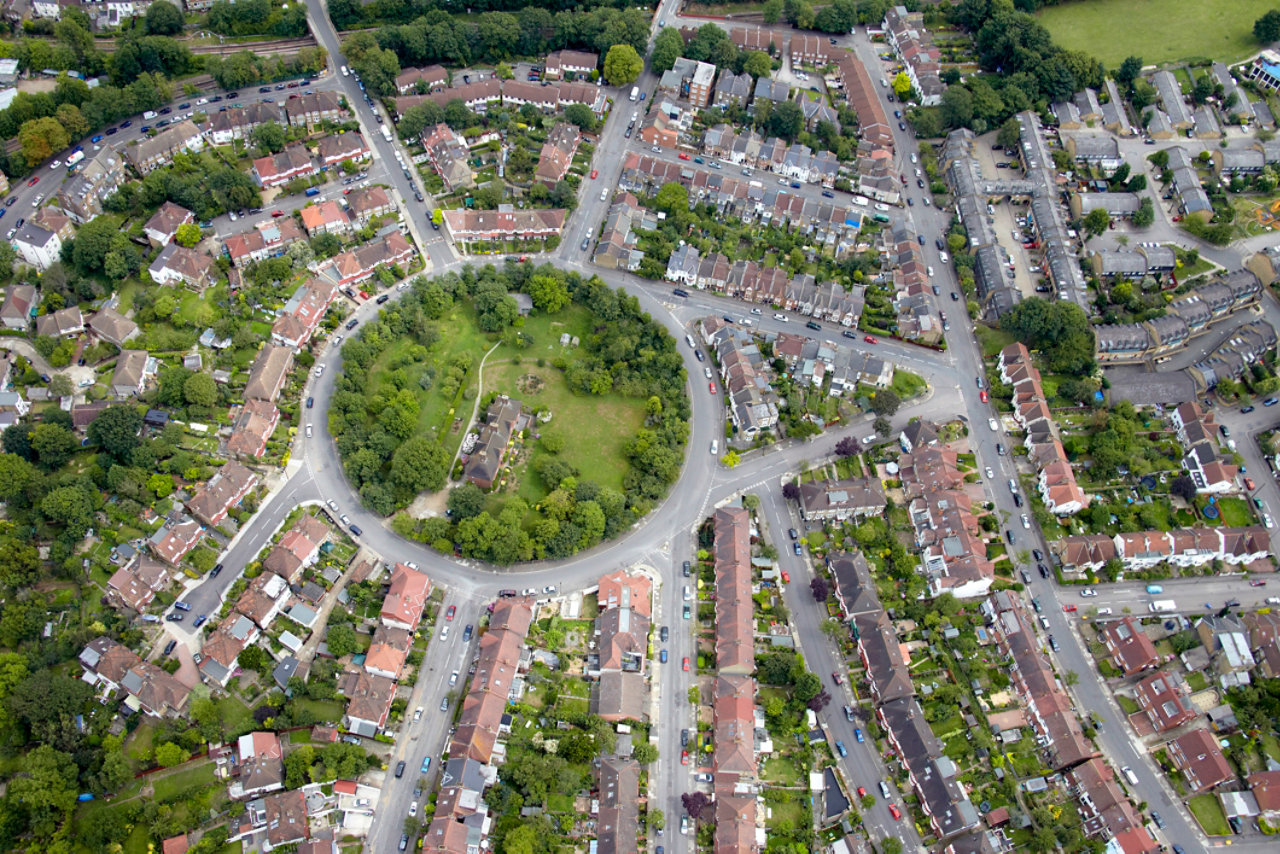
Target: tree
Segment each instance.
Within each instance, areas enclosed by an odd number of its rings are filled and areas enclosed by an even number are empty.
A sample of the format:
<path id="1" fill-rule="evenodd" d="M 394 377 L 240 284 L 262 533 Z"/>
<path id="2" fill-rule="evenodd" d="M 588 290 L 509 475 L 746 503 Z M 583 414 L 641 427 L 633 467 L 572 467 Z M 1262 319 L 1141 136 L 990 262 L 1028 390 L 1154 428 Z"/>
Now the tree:
<path id="1" fill-rule="evenodd" d="M 1133 214 L 1131 222 L 1135 227 L 1142 228 L 1150 227 L 1154 221 L 1154 207 L 1151 199 L 1144 196 L 1141 200 L 1139 210 Z M 1135 183 L 1140 177 L 1145 183 L 1145 176 L 1136 176 L 1131 183 Z"/>
<path id="2" fill-rule="evenodd" d="M 655 207 L 669 216 L 675 216 L 682 213 L 686 214 L 689 210 L 689 199 L 688 190 L 682 185 L 676 182 L 670 182 L 663 185 L 659 190 L 655 198 Z"/>
<path id="3" fill-rule="evenodd" d="M 450 459 L 447 453 L 439 443 L 423 437 L 412 437 L 402 444 L 391 457 L 390 480 L 409 494 L 416 494 L 425 490 L 437 491 L 443 487 Z"/>
<path id="4" fill-rule="evenodd" d="M 912 83 L 910 77 L 904 72 L 900 72 L 894 76 L 891 85 L 899 101 L 905 103 L 912 91 Z"/>
<path id="5" fill-rule="evenodd" d="M 191 374 L 185 381 L 183 385 L 183 396 L 188 404 L 197 406 L 212 407 L 217 403 L 218 397 L 217 386 L 211 375 L 201 372 Z"/>
<path id="6" fill-rule="evenodd" d="M 175 238 L 179 245 L 189 248 L 193 247 L 201 241 L 202 237 L 202 232 L 200 226 L 195 223 L 183 223 L 176 231 Z"/>
<path id="7" fill-rule="evenodd" d="M 942 96 L 939 114 L 944 126 L 951 128 L 967 127 L 973 118 L 973 101 L 971 93 L 962 84 L 947 88 Z"/>
<path id="8" fill-rule="evenodd" d="M 800 488 L 795 482 L 787 482 L 783 487 L 782 492 L 784 499 L 798 501 L 800 497 Z"/>
<path id="9" fill-rule="evenodd" d="M 51 378 L 48 386 L 50 394 L 55 397 L 65 397 L 74 394 L 74 387 L 69 377 L 64 374 L 56 374 Z"/>
<path id="10" fill-rule="evenodd" d="M 880 389 L 875 392 L 871 402 L 872 409 L 877 415 L 886 417 L 895 414 L 901 404 L 901 398 L 891 389 Z"/>
<path id="11" fill-rule="evenodd" d="M 353 653 L 359 648 L 354 630 L 347 622 L 329 625 L 326 636 L 326 642 L 330 651 L 336 659 L 347 655 Z"/>
<path id="12" fill-rule="evenodd" d="M 615 44 L 609 49 L 604 62 L 604 77 L 611 86 L 624 86 L 632 84 L 640 75 L 644 68 L 643 60 L 635 48 L 628 44 Z"/>
<path id="13" fill-rule="evenodd" d="M 1020 125 L 1015 117 L 1010 117 L 1001 126 L 997 136 L 997 143 L 1006 149 L 1015 148 L 1018 146 L 1020 139 Z"/>
<path id="14" fill-rule="evenodd" d="M 1264 44 L 1269 44 L 1280 39 L 1280 10 L 1270 10 L 1255 21 L 1253 28 L 1253 32 L 1258 41 Z"/>
<path id="15" fill-rule="evenodd" d="M 535 307 L 542 312 L 553 314 L 559 311 L 569 304 L 570 298 L 567 286 L 559 276 L 534 275 L 530 277 L 525 289 L 532 300 Z"/>
<path id="16" fill-rule="evenodd" d="M 571 104 L 564 109 L 564 117 L 567 122 L 575 125 L 585 132 L 591 133 L 598 127 L 598 122 L 590 108 L 583 104 Z"/>
<path id="17" fill-rule="evenodd" d="M 150 35 L 172 36 L 181 33 L 184 27 L 185 21 L 183 13 L 175 6 L 167 0 L 158 0 L 148 7 L 145 18 L 146 24 L 146 31 Z"/>
<path id="18" fill-rule="evenodd" d="M 1191 477 L 1185 474 L 1181 474 L 1174 479 L 1170 485 L 1170 494 L 1180 497 L 1185 501 L 1189 503 L 1193 501 L 1197 493 L 1195 482 Z"/>
<path id="19" fill-rule="evenodd" d="M 772 60 L 765 51 L 754 50 L 747 52 L 743 65 L 743 72 L 748 74 L 757 79 L 761 77 L 768 77 L 772 71 Z"/>
<path id="20" fill-rule="evenodd" d="M 72 756 L 47 744 L 41 744 L 23 757 L 18 775 L 11 779 L 7 792 L 8 798 L 21 805 L 28 816 L 34 833 L 41 838 L 51 836 L 59 825 L 69 816 L 75 805 L 77 793 L 77 767 Z"/>
<path id="21" fill-rule="evenodd" d="M 484 508 L 486 499 L 482 490 L 473 483 L 468 482 L 450 491 L 447 504 L 452 516 L 456 520 L 470 518 L 479 514 Z"/>
<path id="22" fill-rule="evenodd" d="M 684 49 L 684 42 L 678 29 L 673 27 L 668 27 L 660 30 L 654 41 L 654 45 L 650 57 L 650 68 L 656 75 L 673 69 L 675 60 L 679 58 Z"/>
<path id="23" fill-rule="evenodd" d="M 828 600 L 830 593 L 829 585 L 825 579 L 819 576 L 813 578 L 810 585 L 812 594 L 817 602 L 824 603 Z"/>
<path id="24" fill-rule="evenodd" d="M 849 436 L 843 438 L 838 441 L 834 449 L 835 455 L 842 458 L 852 457 L 858 454 L 860 450 L 858 441 L 856 437 Z"/>
<path id="25" fill-rule="evenodd" d="M 731 469 L 736 467 L 741 462 L 740 457 L 736 450 L 730 449 L 722 456 L 721 461 L 724 466 Z"/>
<path id="26" fill-rule="evenodd" d="M 641 742 L 634 745 L 632 756 L 639 765 L 646 765 L 651 764 L 657 760 L 659 755 L 657 747 L 647 742 Z M 652 824 L 653 810 L 650 814 Z"/>
<path id="27" fill-rule="evenodd" d="M 783 0 L 766 0 L 762 10 L 763 20 L 765 24 L 771 25 L 777 23 L 782 14 L 784 5 Z"/>
<path id="28" fill-rule="evenodd" d="M 710 803 L 710 800 L 706 794 L 700 791 L 696 791 L 691 793 L 683 793 L 681 796 L 681 801 L 684 808 L 689 816 L 696 821 L 699 819 L 703 812 Z"/>
<path id="29" fill-rule="evenodd" d="M 175 743 L 170 742 L 159 745 L 155 749 L 155 760 L 162 767 L 169 768 L 186 762 L 190 757 L 190 751 Z"/>
<path id="30" fill-rule="evenodd" d="M 881 842 L 881 854 L 903 854 L 903 844 L 899 838 L 892 836 L 887 836 Z"/>
<path id="31" fill-rule="evenodd" d="M 774 106 L 770 112 L 767 124 L 772 133 L 789 141 L 793 140 L 800 134 L 804 127 L 804 115 L 798 103 L 791 101 L 785 101 Z"/>
<path id="32" fill-rule="evenodd" d="M 278 153 L 284 149 L 286 142 L 286 135 L 284 130 L 278 122 L 270 121 L 257 126 L 250 131 L 250 139 L 257 148 L 266 153 Z"/>
<path id="33" fill-rule="evenodd" d="M 1141 57 L 1131 55 L 1125 58 L 1115 72 L 1115 78 L 1118 84 L 1124 89 L 1129 89 L 1140 74 L 1143 66 L 1143 62 Z"/>
<path id="34" fill-rule="evenodd" d="M 77 446 L 75 437 L 70 430 L 58 424 L 48 423 L 39 423 L 31 432 L 31 447 L 37 453 L 40 466 L 51 471 L 60 468 L 70 459 Z"/>
<path id="35" fill-rule="evenodd" d="M 19 129 L 18 136 L 22 154 L 28 164 L 38 164 L 50 158 L 54 152 L 64 150 L 70 144 L 70 134 L 53 116 L 48 116 L 24 122 Z"/>
<path id="36" fill-rule="evenodd" d="M 140 444 L 139 434 L 143 425 L 142 416 L 135 407 L 122 404 L 116 404 L 102 411 L 90 424 L 87 431 L 88 439 L 120 463 L 129 461 L 133 451 Z"/>
<path id="37" fill-rule="evenodd" d="M 1086 232 L 1092 236 L 1096 237 L 1101 235 L 1106 232 L 1110 223 L 1110 218 L 1108 212 L 1103 208 L 1096 208 L 1088 213 L 1084 218 L 1083 222 L 1083 226 Z"/>

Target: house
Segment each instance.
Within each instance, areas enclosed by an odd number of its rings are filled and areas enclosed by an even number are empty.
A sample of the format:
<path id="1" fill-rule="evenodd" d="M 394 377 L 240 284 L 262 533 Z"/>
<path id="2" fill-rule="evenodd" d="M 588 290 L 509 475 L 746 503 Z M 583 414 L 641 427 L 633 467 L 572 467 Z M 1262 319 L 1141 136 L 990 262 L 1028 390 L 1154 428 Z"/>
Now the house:
<path id="1" fill-rule="evenodd" d="M 1132 676 L 1144 670 L 1158 666 L 1159 660 L 1154 645 L 1140 625 L 1131 616 L 1126 616 L 1121 619 L 1107 623 L 1103 627 L 1102 636 L 1108 652 L 1116 665 L 1126 676 Z"/>
<path id="2" fill-rule="evenodd" d="M 275 404 L 267 400 L 249 399 L 244 404 L 234 423 L 231 435 L 227 441 L 226 448 L 228 453 L 241 458 L 254 459 L 260 458 L 265 454 L 266 446 L 279 423 L 280 413 Z"/>
<path id="3" fill-rule="evenodd" d="M 464 251 L 468 251 L 470 243 L 478 241 L 488 242 L 498 240 L 521 240 L 526 241 L 543 240 L 560 235 L 563 229 L 567 213 L 564 209 L 538 210 L 517 210 L 508 205 L 500 205 L 497 211 L 483 211 L 450 209 L 443 212 L 444 228 L 450 238 Z"/>
<path id="4" fill-rule="evenodd" d="M 60 337 L 73 337 L 78 336 L 85 331 L 85 325 L 79 307 L 73 306 L 36 317 L 36 332 L 38 336 Z"/>
<path id="5" fill-rule="evenodd" d="M 731 70 L 725 69 L 720 71 L 715 88 L 714 103 L 716 107 L 724 108 L 732 105 L 745 106 L 750 98 L 752 89 L 752 79 L 748 73 L 734 74 Z"/>
<path id="6" fill-rule="evenodd" d="M 120 568 L 109 578 L 107 593 L 109 599 L 118 607 L 128 608 L 141 614 L 154 599 L 156 593 L 168 586 L 169 579 L 168 568 L 162 563 L 144 555 L 135 562 Z"/>
<path id="7" fill-rule="evenodd" d="M 130 143 L 124 150 L 124 158 L 138 173 L 144 176 L 158 168 L 168 165 L 177 154 L 188 151 L 197 152 L 203 149 L 205 142 L 199 130 L 190 120 L 183 120 L 164 129 L 153 137 L 140 139 L 135 143 Z"/>
<path id="8" fill-rule="evenodd" d="M 1175 129 L 1184 130 L 1191 128 L 1194 124 L 1191 113 L 1185 103 L 1180 85 L 1171 71 L 1158 71 L 1152 77 L 1151 82 L 1155 89 L 1162 108 Z"/>
<path id="9" fill-rule="evenodd" d="M 913 696 L 915 692 L 904 648 L 887 616 L 881 611 L 856 616 L 853 621 L 856 628 L 858 656 L 866 672 L 866 677 L 873 701 L 878 705 Z"/>
<path id="10" fill-rule="evenodd" d="M 271 572 L 264 572 L 249 582 L 248 586 L 236 601 L 235 610 L 263 630 L 268 629 L 275 616 L 281 612 L 289 596 L 288 584 L 283 578 Z"/>
<path id="11" fill-rule="evenodd" d="M 1066 150 L 1076 162 L 1097 168 L 1108 174 L 1112 173 L 1125 162 L 1119 151 L 1118 139 L 1110 134 L 1081 133 L 1083 134 L 1063 134 Z"/>
<path id="12" fill-rule="evenodd" d="M 1166 748 L 1169 758 L 1181 773 L 1190 793 L 1199 794 L 1235 779 L 1235 774 L 1227 762 L 1214 736 L 1203 728 L 1197 728 L 1169 742 Z"/>
<path id="13" fill-rule="evenodd" d="M 12 240 L 12 244 L 23 261 L 42 272 L 61 259 L 62 241 L 56 233 L 29 220 L 17 232 Z"/>
<path id="14" fill-rule="evenodd" d="M 316 270 L 317 276 L 340 288 L 358 284 L 372 277 L 379 268 L 408 263 L 414 259 L 415 251 L 413 247 L 399 230 L 393 230 L 380 241 L 343 252 L 323 264 Z"/>
<path id="15" fill-rule="evenodd" d="M 86 323 L 87 330 L 100 339 L 121 347 L 138 334 L 139 328 L 136 323 L 120 314 L 114 308 L 104 307 L 94 314 Z"/>
<path id="16" fill-rule="evenodd" d="M 1139 682 L 1136 689 L 1136 698 L 1140 707 L 1146 715 L 1157 732 L 1166 732 L 1191 721 L 1196 717 L 1196 711 L 1185 703 L 1179 691 L 1181 680 L 1176 680 L 1169 674 L 1162 671 L 1155 673 Z"/>
<path id="17" fill-rule="evenodd" d="M 417 630 L 431 587 L 430 580 L 427 575 L 398 562 L 392 572 L 390 586 L 381 608 L 380 619 L 382 624 L 391 628 L 399 628 L 412 632 Z"/>
<path id="18" fill-rule="evenodd" d="M 300 579 L 302 570 L 315 564 L 319 557 L 321 548 L 328 539 L 330 531 L 327 525 L 320 519 L 314 516 L 305 515 L 275 544 L 263 562 L 263 568 L 279 575 L 291 584 L 296 584 Z"/>
<path id="19" fill-rule="evenodd" d="M 306 236 L 293 217 L 269 219 L 259 223 L 251 230 L 238 234 L 230 235 L 224 239 L 223 248 L 233 266 L 240 268 L 251 262 L 283 254 L 289 245 L 298 241 L 305 240 Z"/>
<path id="20" fill-rule="evenodd" d="M 385 188 L 381 186 L 375 185 L 354 190 L 347 196 L 348 215 L 361 227 L 367 226 L 372 219 L 389 215 L 395 212 L 396 208 Z"/>
<path id="21" fill-rule="evenodd" d="M 191 690 L 159 667 L 149 662 L 140 662 L 126 672 L 120 683 L 122 689 L 127 693 L 126 704 L 156 717 L 179 716 L 185 711 Z"/>
<path id="22" fill-rule="evenodd" d="M 464 138 L 446 124 L 441 123 L 432 128 L 424 129 L 421 139 L 428 161 L 444 183 L 446 191 L 450 192 L 474 185 L 474 178 L 468 162 L 470 154 Z"/>
<path id="23" fill-rule="evenodd" d="M 227 517 L 230 509 L 239 504 L 241 500 L 249 494 L 258 483 L 258 478 L 254 473 L 236 461 L 229 461 L 187 501 L 186 505 L 196 517 L 211 527 L 218 527 Z"/>
<path id="24" fill-rule="evenodd" d="M 798 64 L 822 67 L 829 62 L 828 43 L 825 37 L 815 34 L 796 34 L 791 37 L 789 50 L 793 68 Z"/>
<path id="25" fill-rule="evenodd" d="M 148 268 L 148 272 L 155 283 L 162 285 L 181 283 L 187 287 L 200 291 L 213 284 L 215 264 L 211 257 L 175 243 L 169 243 L 157 256 Z"/>
<path id="26" fill-rule="evenodd" d="M 338 293 L 337 285 L 313 276 L 297 289 L 281 311 L 281 315 L 272 328 L 272 342 L 298 349 L 306 345 Z"/>
<path id="27" fill-rule="evenodd" d="M 911 453 L 919 448 L 938 446 L 939 440 L 938 429 L 936 425 L 929 421 L 922 419 L 918 419 L 910 422 L 900 433 L 899 442 L 905 453 Z"/>
<path id="28" fill-rule="evenodd" d="M 283 750 L 277 733 L 259 731 L 240 736 L 237 742 L 237 754 L 236 771 L 239 787 L 237 797 L 254 797 L 284 788 L 284 773 Z"/>
<path id="29" fill-rule="evenodd" d="M 521 402 L 502 395 L 491 404 L 485 415 L 485 421 L 478 431 L 477 441 L 464 460 L 464 478 L 484 490 L 492 489 L 497 480 L 507 453 L 513 443 L 531 422 L 530 415 L 524 412 Z"/>
<path id="30" fill-rule="evenodd" d="M 398 93 L 404 95 L 417 90 L 432 91 L 447 86 L 449 74 L 442 66 L 432 65 L 421 68 L 411 68 L 405 69 L 397 76 L 395 81 Z"/>
<path id="31" fill-rule="evenodd" d="M 111 381 L 112 392 L 119 399 L 123 400 L 140 395 L 145 387 L 149 378 L 155 374 L 156 364 L 152 357 L 144 350 L 123 350 L 117 359 Z"/>
<path id="32" fill-rule="evenodd" d="M 282 846 L 304 842 L 310 835 L 307 817 L 306 794 L 301 790 L 274 793 L 263 799 L 265 816 L 266 838 L 262 846 L 264 851 L 269 851 Z"/>
<path id="33" fill-rule="evenodd" d="M 552 129 L 542 147 L 538 163 L 534 175 L 534 180 L 550 189 L 567 174 L 571 165 L 581 139 L 581 135 L 577 126 L 564 122 L 559 122 Z"/>
<path id="34" fill-rule="evenodd" d="M 614 756 L 605 756 L 600 759 L 598 770 L 599 811 L 596 820 L 596 844 L 597 854 L 625 854 L 636 850 L 636 841 L 639 837 L 639 766 L 633 759 Z"/>
<path id="35" fill-rule="evenodd" d="M 602 577 L 598 584 L 597 598 L 599 608 L 604 611 L 613 608 L 627 608 L 633 610 L 647 618 L 652 616 L 651 596 L 652 587 L 649 578 L 645 575 L 620 569 L 615 572 Z"/>
<path id="36" fill-rule="evenodd" d="M 596 647 L 599 655 L 599 670 L 604 671 L 618 671 L 630 673 L 643 673 L 646 659 L 650 621 L 646 616 L 628 607 L 616 607 L 601 611 L 595 622 Z"/>
<path id="37" fill-rule="evenodd" d="M 316 237 L 322 234 L 350 234 L 352 226 L 346 211 L 333 197 L 314 205 L 308 205 L 301 210 L 302 218 L 302 227 L 306 232 L 308 237 Z"/>
<path id="38" fill-rule="evenodd" d="M 883 490 L 879 478 L 850 478 L 842 481 L 810 481 L 800 486 L 800 500 L 801 518 L 807 521 L 845 520 L 883 513 L 886 504 Z"/>
<path id="39" fill-rule="evenodd" d="M 226 145 L 237 139 L 245 139 L 259 126 L 270 122 L 283 123 L 284 115 L 281 109 L 272 101 L 250 103 L 243 106 L 230 106 L 225 109 L 210 113 L 204 132 L 206 138 L 212 145 Z"/>
<path id="40" fill-rule="evenodd" d="M 310 154 L 304 146 L 298 143 L 287 144 L 283 151 L 254 160 L 251 167 L 251 176 L 260 187 L 269 188 L 280 186 L 296 179 L 317 174 L 319 170 L 313 162 Z"/>
<path id="41" fill-rule="evenodd" d="M 55 196 L 57 204 L 74 223 L 83 224 L 103 213 L 102 201 L 115 193 L 126 180 L 124 161 L 112 146 L 104 146 L 101 150 L 82 162 L 80 171 L 65 180 Z"/>
<path id="42" fill-rule="evenodd" d="M 344 721 L 347 730 L 370 738 L 384 727 L 396 690 L 396 683 L 387 677 L 372 674 L 362 669 L 348 669 L 341 674 L 338 681 L 339 693 L 348 700 Z"/>
<path id="43" fill-rule="evenodd" d="M 205 527 L 185 516 L 175 520 L 168 521 L 149 538 L 148 543 L 156 556 L 172 566 L 176 567 L 186 555 L 203 537 Z"/>
<path id="44" fill-rule="evenodd" d="M 160 247 L 165 246 L 175 239 L 178 228 L 182 225 L 196 222 L 194 213 L 170 201 L 165 201 L 145 224 L 143 230 L 153 246 Z"/>
<path id="45" fill-rule="evenodd" d="M 316 143 L 317 154 L 321 167 L 332 168 L 346 161 L 361 162 L 368 161 L 372 156 L 371 150 L 359 132 L 344 132 L 322 138 Z"/>
<path id="46" fill-rule="evenodd" d="M 711 102 L 716 66 L 710 63 L 680 57 L 675 60 L 673 68 L 663 73 L 660 78 L 659 89 L 670 93 L 676 98 L 687 98 L 693 107 L 707 107 Z"/>
<path id="47" fill-rule="evenodd" d="M 18 284 L 11 287 L 7 290 L 3 304 L 0 308 L 0 321 L 6 329 L 25 332 L 29 329 L 32 316 L 32 310 L 36 305 L 36 290 L 34 286 L 26 284 Z"/>
<path id="48" fill-rule="evenodd" d="M 347 112 L 343 107 L 338 93 L 333 91 L 317 91 L 310 94 L 304 94 L 297 98 L 290 98 L 285 103 L 285 113 L 288 124 L 295 127 L 304 126 L 309 132 L 314 130 L 315 126 L 323 122 L 336 122 Z"/>
<path id="49" fill-rule="evenodd" d="M 254 399 L 274 401 L 280 392 L 292 366 L 294 349 L 288 346 L 275 344 L 268 342 L 262 348 L 251 369 L 248 381 L 245 387 L 244 396 L 246 400 Z"/>
<path id="50" fill-rule="evenodd" d="M 1116 781 L 1113 768 L 1102 758 L 1092 758 L 1066 772 L 1064 779 L 1078 800 L 1084 831 L 1087 836 L 1110 836 L 1142 825 L 1143 819 L 1135 810 L 1125 794 Z"/>
<path id="51" fill-rule="evenodd" d="M 398 681 L 402 673 L 413 641 L 412 633 L 404 629 L 390 627 L 385 624 L 379 624 L 374 631 L 371 643 L 366 653 L 364 664 L 365 669 L 371 674 Z"/>
<path id="52" fill-rule="evenodd" d="M 1257 802 L 1261 816 L 1271 824 L 1280 819 L 1280 769 L 1250 773 L 1245 779 Z"/>
<path id="53" fill-rule="evenodd" d="M 91 685 L 104 687 L 107 692 L 118 690 L 129 670 L 142 661 L 138 655 L 128 648 L 105 636 L 101 636 L 88 643 L 79 656 L 79 660 L 85 671 L 82 678 Z"/>
<path id="54" fill-rule="evenodd" d="M 560 50 L 549 54 L 544 65 L 543 78 L 549 80 L 565 78 L 572 76 L 588 76 L 597 69 L 599 62 L 598 54 L 588 52 L 569 50 Z"/>
<path id="55" fill-rule="evenodd" d="M 648 144 L 673 149 L 677 147 L 680 133 L 678 122 L 661 110 L 651 112 L 642 119 L 639 136 L 642 141 Z"/>

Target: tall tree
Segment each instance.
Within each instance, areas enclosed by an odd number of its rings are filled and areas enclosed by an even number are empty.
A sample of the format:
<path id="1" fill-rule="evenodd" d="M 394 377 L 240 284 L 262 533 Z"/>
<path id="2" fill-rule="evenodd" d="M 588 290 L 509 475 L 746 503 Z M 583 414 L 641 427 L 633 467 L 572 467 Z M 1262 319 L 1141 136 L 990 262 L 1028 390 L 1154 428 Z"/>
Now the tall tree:
<path id="1" fill-rule="evenodd" d="M 616 44 L 609 48 L 604 63 L 604 77 L 611 86 L 623 86 L 632 84 L 640 75 L 644 67 L 643 61 L 636 49 L 629 44 Z"/>

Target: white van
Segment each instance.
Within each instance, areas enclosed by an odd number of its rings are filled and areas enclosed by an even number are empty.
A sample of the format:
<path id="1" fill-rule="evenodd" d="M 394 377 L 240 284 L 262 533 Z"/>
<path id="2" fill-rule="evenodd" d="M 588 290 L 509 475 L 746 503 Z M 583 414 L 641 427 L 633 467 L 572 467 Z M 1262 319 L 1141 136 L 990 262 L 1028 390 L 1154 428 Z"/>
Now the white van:
<path id="1" fill-rule="evenodd" d="M 1137 776 L 1129 766 L 1125 766 L 1120 770 L 1131 785 L 1138 785 L 1139 781 Z"/>
<path id="2" fill-rule="evenodd" d="M 691 601 L 691 593 L 689 585 L 684 585 L 682 594 L 683 596 L 683 601 Z"/>
<path id="3" fill-rule="evenodd" d="M 146 120 L 155 119 L 158 115 L 157 111 L 148 110 L 143 113 L 143 119 Z"/>

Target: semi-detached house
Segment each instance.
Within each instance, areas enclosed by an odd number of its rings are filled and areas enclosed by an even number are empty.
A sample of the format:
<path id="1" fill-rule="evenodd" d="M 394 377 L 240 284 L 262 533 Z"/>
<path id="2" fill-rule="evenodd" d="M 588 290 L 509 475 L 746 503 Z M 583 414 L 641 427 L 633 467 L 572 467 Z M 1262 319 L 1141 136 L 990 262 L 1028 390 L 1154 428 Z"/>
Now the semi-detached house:
<path id="1" fill-rule="evenodd" d="M 230 509 L 235 506 L 252 491 L 258 482 L 257 475 L 236 461 L 229 461 L 187 501 L 187 507 L 196 517 L 211 527 L 218 527 L 227 517 Z"/>

